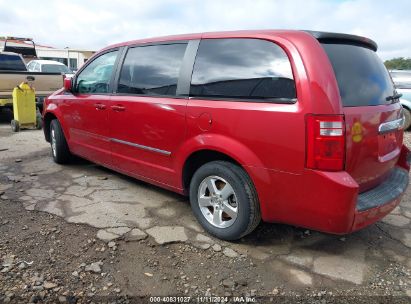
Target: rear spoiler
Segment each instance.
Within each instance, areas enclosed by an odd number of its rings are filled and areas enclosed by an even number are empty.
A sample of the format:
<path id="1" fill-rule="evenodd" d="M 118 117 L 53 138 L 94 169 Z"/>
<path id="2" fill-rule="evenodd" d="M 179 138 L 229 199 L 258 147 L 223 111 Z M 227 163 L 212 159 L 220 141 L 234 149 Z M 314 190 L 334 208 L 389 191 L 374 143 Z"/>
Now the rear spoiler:
<path id="1" fill-rule="evenodd" d="M 37 57 L 36 49 L 35 44 L 32 38 L 27 38 L 9 37 L 5 37 L 4 45 L 3 50 L 5 52 L 11 52 L 20 54 L 24 57 Z M 24 42 L 28 41 L 32 43 L 33 47 L 25 46 L 8 45 L 7 42 L 10 41 L 20 41 Z"/>
<path id="2" fill-rule="evenodd" d="M 356 45 L 366 47 L 376 52 L 378 47 L 376 42 L 368 38 L 360 36 L 348 34 L 336 33 L 329 32 L 311 31 L 305 31 L 313 36 L 320 42 L 325 43 L 348 44 Z"/>

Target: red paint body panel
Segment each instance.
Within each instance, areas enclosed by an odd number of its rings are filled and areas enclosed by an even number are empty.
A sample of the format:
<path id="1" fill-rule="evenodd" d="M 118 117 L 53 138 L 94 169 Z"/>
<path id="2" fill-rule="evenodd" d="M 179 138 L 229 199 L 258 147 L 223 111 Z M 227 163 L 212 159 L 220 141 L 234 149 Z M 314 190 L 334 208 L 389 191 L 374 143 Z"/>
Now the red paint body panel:
<path id="1" fill-rule="evenodd" d="M 360 184 L 360 191 L 365 191 L 375 186 L 381 182 L 393 166 L 397 163 L 403 142 L 403 131 L 397 131 L 393 133 L 381 135 L 378 134 L 378 127 L 381 123 L 399 118 L 401 111 L 401 105 L 398 103 L 390 105 L 385 105 L 369 107 L 349 107 L 344 109 L 347 129 L 346 164 L 346 171 Z M 389 147 L 387 151 L 387 142 L 395 145 L 395 147 Z M 361 131 L 355 130 L 354 124 L 361 127 Z M 358 142 L 354 141 L 356 134 L 358 137 Z"/>
<path id="2" fill-rule="evenodd" d="M 174 165 L 175 156 L 178 155 L 178 150 L 183 143 L 186 134 L 186 99 L 159 98 L 155 97 L 121 96 L 111 96 L 111 105 L 122 105 L 126 109 L 122 112 L 110 112 L 110 137 L 170 152 L 170 155 L 166 155 L 132 147 L 120 143 L 112 142 L 112 158 L 113 166 L 129 174 L 137 171 L 141 175 L 165 184 L 169 184 L 173 187 L 182 189 L 181 182 L 176 179 L 178 169 Z"/>
<path id="3" fill-rule="evenodd" d="M 311 170 L 307 170 L 301 175 L 293 175 L 288 173 L 271 171 L 267 172 L 268 180 L 257 180 L 256 185 L 259 195 L 260 200 L 272 202 L 266 205 L 263 215 L 263 220 L 270 222 L 280 222 L 327 232 L 340 233 L 346 233 L 350 231 L 354 217 L 355 211 L 356 200 L 358 193 L 358 186 L 354 180 L 345 172 L 324 172 Z M 292 187 L 294 191 L 283 191 Z M 259 172 L 262 177 L 264 172 Z"/>
<path id="4" fill-rule="evenodd" d="M 401 200 L 402 195 L 394 200 L 380 207 L 370 209 L 365 211 L 359 212 L 355 214 L 354 222 L 349 232 L 353 232 L 361 229 L 370 225 L 379 220 L 389 213 L 397 206 L 398 206 Z"/>
<path id="5" fill-rule="evenodd" d="M 103 109 L 109 106 L 110 97 L 101 95 L 63 95 L 64 99 L 59 106 L 60 114 L 64 122 L 63 127 L 72 152 L 85 158 L 90 159 L 102 165 L 111 165 L 111 152 L 108 138 L 109 132 L 109 128 L 107 128 L 108 118 L 108 112 Z"/>
<path id="6" fill-rule="evenodd" d="M 405 168 L 408 150 L 402 147 L 402 130 L 390 134 L 388 140 L 377 134 L 378 126 L 383 122 L 396 119 L 400 116 L 400 103 L 385 106 L 342 108 L 337 82 L 333 69 L 326 54 L 316 39 L 308 33 L 299 31 L 278 31 L 266 30 L 194 34 L 141 40 L 114 45 L 105 49 L 131 45 L 169 41 L 217 38 L 250 38 L 270 40 L 282 47 L 289 58 L 294 76 L 298 101 L 294 104 L 283 104 L 178 98 L 108 95 L 88 96 L 74 95 L 58 91 L 47 99 L 44 114 L 52 113 L 60 120 L 71 151 L 76 154 L 121 172 L 180 193 L 184 193 L 182 172 L 186 160 L 194 153 L 201 150 L 211 150 L 223 153 L 235 160 L 247 171 L 255 186 L 259 197 L 263 221 L 280 222 L 327 232 L 341 234 L 360 229 L 376 221 L 389 212 L 400 202 L 399 198 L 380 207 L 362 212 L 356 212 L 357 194 L 378 185 L 397 163 Z M 305 118 L 306 114 L 345 114 L 346 134 L 346 169 L 340 172 L 323 172 L 305 168 L 306 146 Z M 361 141 L 354 140 L 353 126 L 356 122 L 361 125 Z M 157 149 L 157 153 L 111 140 L 113 139 Z M 124 107 L 124 111 L 112 110 L 113 105 Z M 97 103 L 107 108 L 105 112 L 95 107 Z"/>

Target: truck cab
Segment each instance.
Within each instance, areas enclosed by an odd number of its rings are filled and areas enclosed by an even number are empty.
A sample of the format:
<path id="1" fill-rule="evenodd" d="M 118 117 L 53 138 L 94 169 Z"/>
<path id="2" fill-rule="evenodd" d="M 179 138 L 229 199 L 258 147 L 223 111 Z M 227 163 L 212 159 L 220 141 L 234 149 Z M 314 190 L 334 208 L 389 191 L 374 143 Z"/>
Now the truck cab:
<path id="1" fill-rule="evenodd" d="M 48 96 L 63 86 L 64 75 L 59 72 L 52 73 L 42 72 L 30 72 L 27 68 L 26 62 L 37 58 L 36 48 L 34 41 L 30 38 L 6 37 L 3 47 L 0 50 L 0 107 L 7 107 L 12 108 L 12 90 L 18 85 L 23 82 L 30 82 L 36 92 L 36 105 L 40 110 L 42 110 L 44 98 Z"/>

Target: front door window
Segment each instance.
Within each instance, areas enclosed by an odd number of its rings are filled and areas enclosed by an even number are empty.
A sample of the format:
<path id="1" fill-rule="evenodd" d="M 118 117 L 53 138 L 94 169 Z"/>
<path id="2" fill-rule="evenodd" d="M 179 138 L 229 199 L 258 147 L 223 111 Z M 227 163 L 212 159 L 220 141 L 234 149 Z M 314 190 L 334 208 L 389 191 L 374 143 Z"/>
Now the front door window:
<path id="1" fill-rule="evenodd" d="M 94 60 L 81 72 L 77 78 L 76 85 L 76 92 L 84 94 L 100 94 L 109 93 L 110 83 L 113 70 L 118 53 L 118 51 L 112 51 L 104 54 Z"/>

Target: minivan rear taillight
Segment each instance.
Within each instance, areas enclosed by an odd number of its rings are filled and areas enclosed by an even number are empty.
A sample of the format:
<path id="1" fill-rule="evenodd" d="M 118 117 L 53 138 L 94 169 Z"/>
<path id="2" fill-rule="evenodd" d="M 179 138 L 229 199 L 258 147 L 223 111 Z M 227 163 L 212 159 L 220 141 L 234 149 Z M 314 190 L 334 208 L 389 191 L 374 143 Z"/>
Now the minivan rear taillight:
<path id="1" fill-rule="evenodd" d="M 328 171 L 340 171 L 344 169 L 345 153 L 345 132 L 344 115 L 313 115 L 311 114 L 306 116 L 306 167 L 312 169 Z"/>

